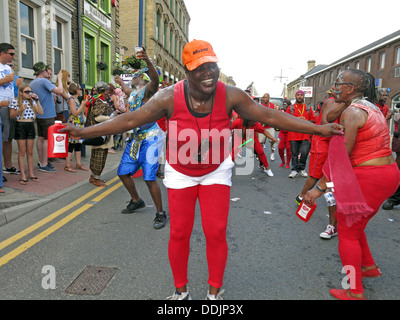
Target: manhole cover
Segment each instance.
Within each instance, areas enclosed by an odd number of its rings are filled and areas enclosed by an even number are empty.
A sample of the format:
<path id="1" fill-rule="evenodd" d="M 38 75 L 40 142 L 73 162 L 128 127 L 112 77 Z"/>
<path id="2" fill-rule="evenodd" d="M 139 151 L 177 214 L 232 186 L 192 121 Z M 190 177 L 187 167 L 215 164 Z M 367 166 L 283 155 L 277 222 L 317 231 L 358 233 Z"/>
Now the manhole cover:
<path id="1" fill-rule="evenodd" d="M 96 295 L 100 294 L 117 271 L 117 268 L 113 267 L 107 267 L 87 266 L 82 272 L 69 286 L 64 292 L 70 294 L 83 295 Z"/>

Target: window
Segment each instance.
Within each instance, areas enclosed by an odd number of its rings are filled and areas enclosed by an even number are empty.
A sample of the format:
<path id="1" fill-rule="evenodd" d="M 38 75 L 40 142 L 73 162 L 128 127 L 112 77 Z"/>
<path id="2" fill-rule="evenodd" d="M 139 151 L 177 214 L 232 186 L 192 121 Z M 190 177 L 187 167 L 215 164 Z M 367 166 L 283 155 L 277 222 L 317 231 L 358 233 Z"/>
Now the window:
<path id="1" fill-rule="evenodd" d="M 62 27 L 63 27 L 61 23 L 57 21 L 55 21 L 55 27 L 52 31 L 53 50 L 54 56 L 54 62 L 53 73 L 56 74 L 62 69 L 64 68 L 63 57 L 64 54 L 63 49 L 63 36 Z"/>
<path id="2" fill-rule="evenodd" d="M 385 65 L 385 53 L 381 53 L 380 56 L 380 69 L 384 69 Z"/>
<path id="3" fill-rule="evenodd" d="M 170 30 L 169 41 L 169 51 L 171 55 L 172 53 L 173 37 L 173 31 L 171 26 Z"/>
<path id="4" fill-rule="evenodd" d="M 110 5 L 111 1 L 109 0 L 100 0 L 98 1 L 99 3 L 99 9 L 103 10 L 106 13 L 110 13 Z"/>
<path id="5" fill-rule="evenodd" d="M 24 3 L 20 2 L 20 21 L 21 51 L 22 67 L 25 68 L 32 69 L 36 59 L 35 54 L 36 50 L 34 20 L 34 9 Z"/>
<path id="6" fill-rule="evenodd" d="M 396 49 L 396 64 L 400 64 L 400 47 L 399 47 L 397 48 Z"/>
<path id="7" fill-rule="evenodd" d="M 167 42 L 168 26 L 168 24 L 167 20 L 164 20 L 164 24 L 163 37 L 163 47 L 166 48 Z"/>
<path id="8" fill-rule="evenodd" d="M 360 69 L 360 63 L 358 60 L 355 64 L 355 68 L 357 69 Z"/>
<path id="9" fill-rule="evenodd" d="M 372 58 L 370 57 L 368 58 L 367 59 L 366 70 L 367 72 L 371 72 L 371 66 Z"/>
<path id="10" fill-rule="evenodd" d="M 156 21 L 156 39 L 159 40 L 160 40 L 160 21 L 161 19 L 160 14 L 161 13 L 157 12 Z"/>
<path id="11" fill-rule="evenodd" d="M 98 58 L 98 62 L 100 60 L 104 62 L 108 65 L 109 65 L 110 57 L 110 47 L 108 44 L 101 42 L 100 46 L 100 50 L 101 56 L 99 60 Z M 106 83 L 110 82 L 110 73 L 107 68 L 104 70 L 100 70 L 100 80 L 106 82 Z"/>
<path id="12" fill-rule="evenodd" d="M 85 34 L 84 39 L 84 78 L 85 84 L 89 85 L 93 85 L 95 80 L 94 77 L 94 71 L 96 67 L 95 64 L 93 57 L 93 52 L 95 52 L 95 42 L 93 37 L 87 34 Z"/>

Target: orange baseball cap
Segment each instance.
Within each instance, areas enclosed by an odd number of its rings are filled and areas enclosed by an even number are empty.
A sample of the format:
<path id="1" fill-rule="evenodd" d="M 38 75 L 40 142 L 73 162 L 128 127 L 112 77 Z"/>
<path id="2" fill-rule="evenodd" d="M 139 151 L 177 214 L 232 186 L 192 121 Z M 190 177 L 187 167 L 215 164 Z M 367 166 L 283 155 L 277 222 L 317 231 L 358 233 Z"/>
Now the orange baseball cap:
<path id="1" fill-rule="evenodd" d="M 195 39 L 190 42 L 186 44 L 183 50 L 182 57 L 183 63 L 190 72 L 195 69 L 201 65 L 208 62 L 215 62 L 215 63 L 219 61 L 210 43 L 200 40 Z"/>

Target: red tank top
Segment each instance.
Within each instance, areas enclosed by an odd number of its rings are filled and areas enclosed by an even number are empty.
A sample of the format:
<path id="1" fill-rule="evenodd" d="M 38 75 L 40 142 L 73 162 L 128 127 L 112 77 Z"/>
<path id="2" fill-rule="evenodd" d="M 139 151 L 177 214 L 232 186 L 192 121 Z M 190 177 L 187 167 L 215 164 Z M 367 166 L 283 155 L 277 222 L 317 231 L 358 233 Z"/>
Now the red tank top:
<path id="1" fill-rule="evenodd" d="M 313 135 L 312 139 L 310 152 L 315 153 L 327 153 L 329 148 L 329 144 L 331 137 L 322 137 L 317 135 Z M 321 125 L 322 119 L 322 111 L 326 102 L 331 99 L 335 99 L 332 96 L 324 101 L 323 105 L 318 116 L 317 118 L 316 116 L 316 120 L 315 124 L 320 125 Z M 338 119 L 337 119 L 333 122 L 335 123 L 339 123 Z"/>
<path id="2" fill-rule="evenodd" d="M 390 138 L 389 131 L 386 120 L 381 111 L 372 109 L 363 105 L 355 103 L 350 106 L 361 108 L 368 113 L 368 118 L 366 123 L 358 132 L 354 146 L 350 156 L 352 166 L 356 166 L 359 164 L 372 159 L 391 155 L 392 151 L 390 147 Z"/>
<path id="3" fill-rule="evenodd" d="M 189 176 L 202 176 L 216 170 L 219 166 L 229 155 L 229 137 L 231 136 L 230 123 L 230 119 L 226 111 L 225 85 L 221 82 L 218 82 L 214 99 L 214 103 L 211 113 L 204 117 L 196 117 L 190 111 L 185 99 L 184 80 L 175 84 L 174 91 L 174 111 L 172 116 L 168 121 L 167 125 L 168 133 L 168 141 L 166 153 L 166 158 L 168 162 L 173 168 L 179 172 Z"/>

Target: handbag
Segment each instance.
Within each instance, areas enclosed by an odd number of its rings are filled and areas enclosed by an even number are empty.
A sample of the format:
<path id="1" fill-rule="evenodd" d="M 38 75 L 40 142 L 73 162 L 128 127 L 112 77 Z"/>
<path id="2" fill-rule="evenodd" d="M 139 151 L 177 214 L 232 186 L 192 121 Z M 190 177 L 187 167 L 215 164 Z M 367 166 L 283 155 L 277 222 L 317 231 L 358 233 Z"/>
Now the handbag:
<path id="1" fill-rule="evenodd" d="M 99 146 L 105 144 L 107 136 L 102 136 L 98 137 L 85 139 L 82 140 L 82 144 L 86 145 Z"/>

